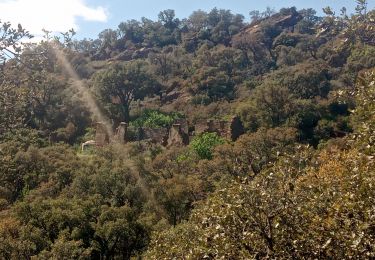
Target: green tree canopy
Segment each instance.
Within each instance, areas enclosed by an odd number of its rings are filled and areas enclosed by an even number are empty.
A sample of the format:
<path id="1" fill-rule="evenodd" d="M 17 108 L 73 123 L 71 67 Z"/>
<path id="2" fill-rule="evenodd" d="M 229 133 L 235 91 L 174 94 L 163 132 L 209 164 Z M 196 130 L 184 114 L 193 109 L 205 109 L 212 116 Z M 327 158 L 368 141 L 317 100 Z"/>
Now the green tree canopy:
<path id="1" fill-rule="evenodd" d="M 100 72 L 95 76 L 94 83 L 99 93 L 100 97 L 107 107 L 113 107 L 119 111 L 121 116 L 121 120 L 129 123 L 129 115 L 131 102 L 134 100 L 142 99 L 146 96 L 150 96 L 159 91 L 159 85 L 148 72 L 146 63 L 141 61 L 132 62 L 121 64 L 117 64 L 110 67 L 110 68 Z"/>

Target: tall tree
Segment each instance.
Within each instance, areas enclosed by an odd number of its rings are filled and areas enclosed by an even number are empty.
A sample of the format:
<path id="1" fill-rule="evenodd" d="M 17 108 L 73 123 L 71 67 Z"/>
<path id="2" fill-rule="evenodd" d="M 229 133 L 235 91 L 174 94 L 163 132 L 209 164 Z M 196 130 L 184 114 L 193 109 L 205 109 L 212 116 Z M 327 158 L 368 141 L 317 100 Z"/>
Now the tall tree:
<path id="1" fill-rule="evenodd" d="M 110 105 L 117 105 L 120 109 L 121 119 L 128 123 L 129 121 L 130 105 L 133 100 L 143 99 L 145 96 L 154 94 L 159 89 L 159 85 L 148 72 L 146 63 L 139 61 L 122 64 L 117 64 L 104 71 L 100 72 L 95 76 L 94 83 L 103 102 Z"/>

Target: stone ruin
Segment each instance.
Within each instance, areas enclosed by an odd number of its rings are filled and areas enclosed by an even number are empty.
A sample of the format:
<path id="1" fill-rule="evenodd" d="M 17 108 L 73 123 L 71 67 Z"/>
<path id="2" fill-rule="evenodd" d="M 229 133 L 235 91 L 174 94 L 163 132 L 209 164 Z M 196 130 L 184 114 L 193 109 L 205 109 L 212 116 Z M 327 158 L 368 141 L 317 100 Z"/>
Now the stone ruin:
<path id="1" fill-rule="evenodd" d="M 138 135 L 140 140 L 150 140 L 155 143 L 158 143 L 165 146 L 167 142 L 168 136 L 168 129 L 166 128 L 139 128 L 140 133 Z"/>
<path id="2" fill-rule="evenodd" d="M 96 127 L 95 142 L 96 146 L 100 146 L 101 147 L 109 143 L 110 140 L 109 135 L 105 126 L 103 123 L 98 122 L 96 125 Z"/>
<path id="3" fill-rule="evenodd" d="M 176 146 L 187 145 L 189 144 L 189 140 L 188 129 L 184 129 L 184 124 L 174 123 L 170 129 L 168 138 L 167 143 L 168 146 Z"/>
<path id="4" fill-rule="evenodd" d="M 202 120 L 198 121 L 195 125 L 195 128 L 194 135 L 199 135 L 206 132 L 214 132 L 218 134 L 219 136 L 229 140 L 235 141 L 240 136 L 244 133 L 244 128 L 241 121 L 238 117 L 231 117 L 233 118 L 229 121 L 219 120 Z"/>
<path id="5" fill-rule="evenodd" d="M 208 132 L 214 132 L 226 139 L 234 141 L 245 132 L 242 123 L 238 117 L 233 117 L 230 121 L 218 120 L 199 120 L 196 124 L 189 127 L 188 121 L 185 119 L 176 119 L 170 128 L 157 128 L 139 127 L 139 128 L 128 126 L 128 124 L 123 122 L 117 127 L 113 138 L 110 138 L 103 123 L 97 123 L 95 141 L 97 146 L 103 146 L 111 142 L 123 144 L 130 142 L 146 140 L 166 146 L 183 146 L 188 145 L 191 139 L 195 136 Z"/>
<path id="6" fill-rule="evenodd" d="M 128 134 L 128 124 L 122 121 L 116 130 L 115 135 L 115 139 L 118 143 L 123 144 L 125 144 Z"/>

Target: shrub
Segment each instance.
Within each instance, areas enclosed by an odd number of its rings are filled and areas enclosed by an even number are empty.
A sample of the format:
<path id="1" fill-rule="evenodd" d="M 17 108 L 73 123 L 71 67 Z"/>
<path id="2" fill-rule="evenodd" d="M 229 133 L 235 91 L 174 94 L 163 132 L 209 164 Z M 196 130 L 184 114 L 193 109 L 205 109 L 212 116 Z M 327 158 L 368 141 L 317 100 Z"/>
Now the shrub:
<path id="1" fill-rule="evenodd" d="M 201 159 L 208 159 L 208 160 L 212 159 L 212 152 L 214 147 L 220 144 L 224 144 L 224 140 L 215 133 L 203 133 L 203 134 L 194 138 L 191 144 L 192 149 L 196 152 Z"/>
<path id="2" fill-rule="evenodd" d="M 169 127 L 173 124 L 174 120 L 182 117 L 182 115 L 178 113 L 171 113 L 169 114 L 154 110 L 145 110 L 143 114 L 138 118 L 130 123 L 133 124 L 131 125 L 138 127 L 149 127 L 154 128 Z"/>

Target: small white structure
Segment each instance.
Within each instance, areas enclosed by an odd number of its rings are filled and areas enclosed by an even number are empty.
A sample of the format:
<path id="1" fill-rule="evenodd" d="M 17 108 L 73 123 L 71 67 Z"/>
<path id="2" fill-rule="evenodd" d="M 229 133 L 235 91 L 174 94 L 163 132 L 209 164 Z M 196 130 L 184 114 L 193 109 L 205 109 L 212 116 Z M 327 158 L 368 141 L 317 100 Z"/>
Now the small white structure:
<path id="1" fill-rule="evenodd" d="M 85 149 L 85 147 L 90 146 L 94 146 L 96 145 L 96 141 L 94 140 L 90 140 L 88 141 L 87 141 L 81 144 L 83 145 L 81 145 L 82 153 Z"/>

